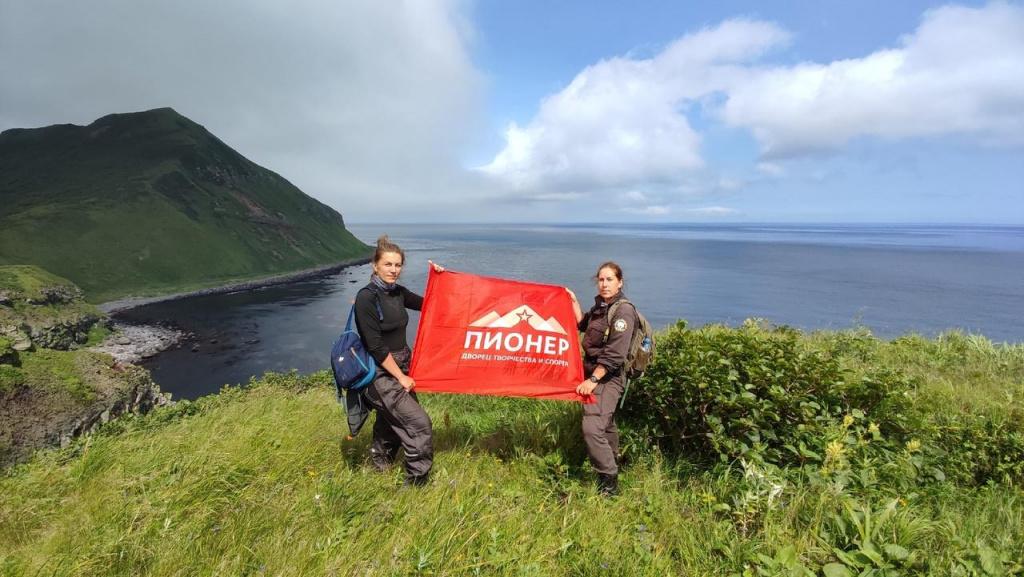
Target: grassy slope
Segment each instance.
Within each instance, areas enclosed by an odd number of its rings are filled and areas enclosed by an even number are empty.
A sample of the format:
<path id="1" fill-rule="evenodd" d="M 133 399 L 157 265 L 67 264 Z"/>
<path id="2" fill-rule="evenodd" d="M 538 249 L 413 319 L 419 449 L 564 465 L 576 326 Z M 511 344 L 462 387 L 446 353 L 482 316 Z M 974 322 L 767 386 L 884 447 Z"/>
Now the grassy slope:
<path id="1" fill-rule="evenodd" d="M 11 300 L 11 306 L 0 306 L 0 324 L 11 324 L 20 325 L 24 323 L 35 326 L 74 320 L 84 316 L 98 317 L 102 315 L 95 306 L 81 301 L 81 291 L 70 281 L 52 274 L 35 266 L 20 265 L 0 266 L 0 291 L 5 292 Z M 27 299 L 38 303 L 47 301 L 42 289 L 62 289 L 66 294 L 78 296 L 76 300 L 54 304 L 27 304 Z"/>
<path id="2" fill-rule="evenodd" d="M 231 280 L 260 277 L 366 256 L 368 248 L 346 231 L 339 213 L 308 197 L 283 178 L 248 161 L 198 125 L 167 108 L 142 113 L 106 116 L 87 127 L 55 126 L 42 129 L 9 131 L 0 136 L 0 239 L 0 263 L 34 263 L 76 282 L 93 302 L 131 294 L 146 295 L 211 286 Z"/>
<path id="3" fill-rule="evenodd" d="M 1007 483 L 974 488 L 937 483 L 903 495 L 883 489 L 859 498 L 840 489 L 768 478 L 753 470 L 744 478 L 720 468 L 709 470 L 647 454 L 623 473 L 624 495 L 609 502 L 594 496 L 578 435 L 579 407 L 568 403 L 432 395 L 423 400 L 435 422 L 437 458 L 433 483 L 423 490 L 400 490 L 400 471 L 376 474 L 365 463 L 369 434 L 343 441 L 343 417 L 322 373 L 306 379 L 272 375 L 247 392 L 237 390 L 121 423 L 65 452 L 46 452 L 0 481 L 0 573 L 14 575 L 175 575 L 200 574 L 305 575 L 503 574 L 514 575 L 726 575 L 759 569 L 782 575 L 789 547 L 800 561 L 815 567 L 831 559 L 830 531 L 838 517 L 855 526 L 857 511 L 867 509 L 888 519 L 874 531 L 876 542 L 899 544 L 923 560 L 920 570 L 943 575 L 965 566 L 1008 568 L 1024 556 L 1024 491 Z M 937 395 L 952 394 L 965 405 L 982 403 L 987 391 L 996 389 L 1020 402 L 1024 387 L 1024 351 L 953 337 L 944 342 L 915 339 L 888 344 L 853 337 L 850 360 L 887 358 L 894 367 L 929 375 L 926 387 Z M 973 361 L 973 388 L 948 389 L 963 371 L 956 359 Z M 781 495 L 768 498 L 765 486 L 780 482 Z M 741 515 L 737 500 L 761 504 Z M 735 505 L 732 513 L 723 513 L 717 504 L 728 499 Z"/>

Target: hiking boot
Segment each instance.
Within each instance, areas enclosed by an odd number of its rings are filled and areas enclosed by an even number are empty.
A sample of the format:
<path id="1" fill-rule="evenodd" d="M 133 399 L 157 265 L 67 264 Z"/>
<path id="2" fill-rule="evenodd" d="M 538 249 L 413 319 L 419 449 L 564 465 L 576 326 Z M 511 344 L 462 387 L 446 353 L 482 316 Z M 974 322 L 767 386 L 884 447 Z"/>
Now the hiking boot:
<path id="1" fill-rule="evenodd" d="M 597 488 L 598 494 L 604 497 L 612 497 L 618 494 L 618 479 L 616 474 L 601 474 L 599 473 L 597 477 Z"/>
<path id="2" fill-rule="evenodd" d="M 422 474 L 424 475 L 413 476 L 409 476 L 405 478 L 403 485 L 406 487 L 422 487 L 428 484 L 429 480 L 429 474 Z"/>

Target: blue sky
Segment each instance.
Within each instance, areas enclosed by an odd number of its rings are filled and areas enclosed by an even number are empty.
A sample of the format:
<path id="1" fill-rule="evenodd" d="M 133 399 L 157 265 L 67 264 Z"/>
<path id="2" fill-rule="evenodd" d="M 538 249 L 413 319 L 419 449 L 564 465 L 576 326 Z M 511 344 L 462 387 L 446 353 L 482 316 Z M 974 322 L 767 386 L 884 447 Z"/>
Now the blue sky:
<path id="1" fill-rule="evenodd" d="M 513 2 L 453 0 L 395 2 L 300 0 L 288 6 L 251 0 L 148 2 L 99 0 L 86 6 L 70 0 L 0 0 L 0 76 L 22 80 L 0 85 L 0 129 L 69 122 L 85 124 L 107 113 L 170 106 L 202 124 L 251 159 L 276 171 L 355 222 L 490 221 L 515 222 L 949 222 L 1024 224 L 1024 3 L 1014 2 L 608 2 Z"/>

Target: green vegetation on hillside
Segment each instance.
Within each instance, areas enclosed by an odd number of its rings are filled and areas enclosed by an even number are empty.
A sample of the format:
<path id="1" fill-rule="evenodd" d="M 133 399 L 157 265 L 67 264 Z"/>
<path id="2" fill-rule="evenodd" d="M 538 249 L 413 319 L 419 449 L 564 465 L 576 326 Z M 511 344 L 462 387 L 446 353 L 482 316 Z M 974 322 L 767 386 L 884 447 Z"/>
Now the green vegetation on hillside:
<path id="1" fill-rule="evenodd" d="M 168 108 L 137 113 L 108 115 L 87 126 L 61 125 L 37 129 L 11 129 L 0 134 L 0 264 L 35 264 L 78 283 L 93 303 L 128 295 L 148 295 L 194 289 L 332 264 L 368 255 L 368 248 L 346 230 L 340 213 L 308 197 L 282 177 L 247 160 L 203 128 Z"/>
<path id="2" fill-rule="evenodd" d="M 0 575 L 172 575 L 195 574 L 302 575 L 1019 575 L 1024 573 L 1024 504 L 1019 447 L 1024 386 L 1024 348 L 993 345 L 983 338 L 950 333 L 932 341 L 912 336 L 884 343 L 861 331 L 807 335 L 750 324 L 737 329 L 675 327 L 660 336 L 659 356 L 649 376 L 633 385 L 623 426 L 631 459 L 622 476 L 623 495 L 609 501 L 596 496 L 580 439 L 578 404 L 426 394 L 421 397 L 434 422 L 436 459 L 433 481 L 424 489 L 401 489 L 401 468 L 380 475 L 367 464 L 368 433 L 348 440 L 341 409 L 334 401 L 326 371 L 309 377 L 270 374 L 249 387 L 114 422 L 68 450 L 41 453 L 0 480 Z M 824 447 L 820 456 L 774 462 L 769 445 L 752 442 L 736 459 L 718 460 L 741 447 L 709 438 L 668 445 L 638 412 L 660 393 L 678 395 L 677 386 L 694 387 L 715 409 L 726 429 L 739 432 L 788 402 L 786 388 L 805 403 L 806 386 L 817 386 L 824 399 L 855 382 L 841 412 L 809 407 L 810 420 L 772 427 L 781 440 L 813 425 Z M 884 374 L 907 402 L 858 406 L 889 394 L 862 382 L 861 376 Z M 763 363 L 784 391 L 759 391 L 754 367 Z M 1012 464 L 978 478 L 975 462 Z M 699 405 L 683 409 L 714 423 Z M 822 375 L 842 375 L 842 381 L 815 381 Z M 952 436 L 972 440 L 959 445 L 947 442 Z M 687 422 L 691 434 L 703 425 Z"/>
<path id="3" fill-rule="evenodd" d="M 34 266 L 0 266 L 0 337 L 5 337 L 14 342 L 30 340 L 38 346 L 60 349 L 72 348 L 85 343 L 104 315 L 94 306 L 83 301 L 82 291 L 71 282 Z"/>

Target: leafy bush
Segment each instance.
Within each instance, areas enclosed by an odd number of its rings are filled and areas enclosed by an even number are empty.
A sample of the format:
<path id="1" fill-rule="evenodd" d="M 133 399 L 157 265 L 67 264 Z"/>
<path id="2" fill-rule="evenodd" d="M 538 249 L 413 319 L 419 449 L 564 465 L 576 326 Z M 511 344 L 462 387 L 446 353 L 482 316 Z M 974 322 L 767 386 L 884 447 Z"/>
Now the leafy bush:
<path id="1" fill-rule="evenodd" d="M 938 425 L 934 443 L 946 465 L 945 469 L 955 475 L 958 482 L 978 485 L 990 482 L 1019 481 L 1024 480 L 1024 413 L 1019 406 L 1010 406 L 1004 410 L 987 414 L 956 413 L 952 414 L 936 414 Z"/>
<path id="2" fill-rule="evenodd" d="M 869 437 L 876 442 L 867 445 L 869 452 L 901 451 L 915 420 L 910 394 L 916 383 L 895 370 L 877 370 L 858 376 L 843 368 L 835 355 L 811 349 L 798 331 L 787 327 L 766 327 L 750 320 L 737 330 L 715 325 L 690 331 L 682 321 L 659 338 L 659 355 L 642 379 L 633 384 L 622 416 L 642 443 L 657 443 L 663 450 L 699 459 L 733 462 L 739 459 L 782 466 L 822 463 L 835 458 L 842 449 L 836 438 L 845 439 L 856 429 L 860 434 L 851 441 Z"/>

